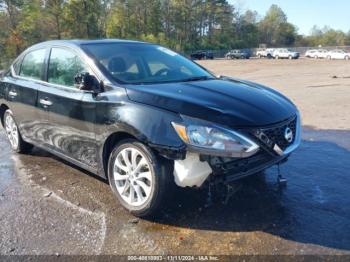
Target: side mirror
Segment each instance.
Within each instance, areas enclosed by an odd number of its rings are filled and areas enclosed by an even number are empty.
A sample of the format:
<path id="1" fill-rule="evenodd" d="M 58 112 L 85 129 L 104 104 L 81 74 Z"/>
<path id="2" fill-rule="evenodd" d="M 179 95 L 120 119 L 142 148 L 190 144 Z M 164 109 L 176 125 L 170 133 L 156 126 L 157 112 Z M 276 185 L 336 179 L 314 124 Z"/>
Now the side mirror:
<path id="1" fill-rule="evenodd" d="M 94 93 L 98 93 L 102 91 L 102 85 L 97 79 L 95 76 L 91 75 L 87 72 L 83 73 L 80 73 L 75 76 L 75 85 L 81 90 L 91 91 Z"/>

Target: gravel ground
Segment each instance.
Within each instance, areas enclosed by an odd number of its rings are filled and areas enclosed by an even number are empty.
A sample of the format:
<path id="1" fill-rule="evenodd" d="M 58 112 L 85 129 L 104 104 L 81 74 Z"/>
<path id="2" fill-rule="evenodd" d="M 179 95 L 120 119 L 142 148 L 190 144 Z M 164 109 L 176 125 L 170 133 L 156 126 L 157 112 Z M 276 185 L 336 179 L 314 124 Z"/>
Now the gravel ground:
<path id="1" fill-rule="evenodd" d="M 285 254 L 289 255 L 308 254 L 350 254 L 350 201 L 348 196 L 350 188 L 350 112 L 349 108 L 350 92 L 350 63 L 343 61 L 317 61 L 304 59 L 295 61 L 277 61 L 273 60 L 201 61 L 203 65 L 219 74 L 252 80 L 274 87 L 292 99 L 301 110 L 304 122 L 303 142 L 300 148 L 281 169 L 289 181 L 287 187 L 281 190 L 276 183 L 276 167 L 261 174 L 241 181 L 242 188 L 226 205 L 222 204 L 206 207 L 206 192 L 199 190 L 183 190 L 163 211 L 157 220 L 137 220 L 121 208 L 112 195 L 107 184 L 89 173 L 79 169 L 43 151 L 36 149 L 29 155 L 12 154 L 4 133 L 0 130 L 0 254 L 91 254 L 150 254 L 234 255 L 257 254 Z"/>

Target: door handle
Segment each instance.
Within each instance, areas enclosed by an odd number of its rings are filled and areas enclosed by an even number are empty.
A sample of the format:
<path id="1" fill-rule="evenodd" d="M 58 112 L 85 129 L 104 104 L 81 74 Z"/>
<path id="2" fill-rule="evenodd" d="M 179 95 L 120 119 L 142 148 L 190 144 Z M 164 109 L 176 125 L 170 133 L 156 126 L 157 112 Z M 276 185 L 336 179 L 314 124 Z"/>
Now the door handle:
<path id="1" fill-rule="evenodd" d="M 39 100 L 40 104 L 44 105 L 45 106 L 51 106 L 53 103 L 46 98 L 45 99 L 41 99 Z"/>
<path id="2" fill-rule="evenodd" d="M 14 97 L 16 97 L 18 95 L 16 91 L 9 91 L 9 96 Z"/>

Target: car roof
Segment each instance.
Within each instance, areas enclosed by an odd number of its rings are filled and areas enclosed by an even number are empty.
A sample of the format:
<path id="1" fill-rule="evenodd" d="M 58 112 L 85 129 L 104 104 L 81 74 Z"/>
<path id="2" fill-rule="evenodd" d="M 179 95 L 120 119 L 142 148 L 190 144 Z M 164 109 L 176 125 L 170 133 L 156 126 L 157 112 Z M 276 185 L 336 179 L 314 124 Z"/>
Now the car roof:
<path id="1" fill-rule="evenodd" d="M 70 40 L 52 40 L 39 43 L 28 48 L 30 49 L 44 47 L 55 45 L 70 46 L 80 47 L 80 46 L 88 44 L 93 44 L 114 43 L 128 43 L 149 44 L 145 42 L 131 40 L 117 39 L 101 39 L 97 40 L 81 39 L 72 39 Z"/>

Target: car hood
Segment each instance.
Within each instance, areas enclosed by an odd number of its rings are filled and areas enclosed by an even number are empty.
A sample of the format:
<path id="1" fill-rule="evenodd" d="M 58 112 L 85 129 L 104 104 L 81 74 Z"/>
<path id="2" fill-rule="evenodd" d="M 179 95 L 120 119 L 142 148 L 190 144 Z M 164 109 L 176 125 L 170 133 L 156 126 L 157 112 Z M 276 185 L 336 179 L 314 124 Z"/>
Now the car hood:
<path id="1" fill-rule="evenodd" d="M 242 127 L 263 126 L 273 124 L 289 118 L 296 114 L 296 108 L 288 99 L 272 89 L 253 83 L 246 81 L 234 79 L 213 79 L 215 80 L 196 81 L 190 82 L 143 85 L 130 85 L 126 86 L 127 93 L 130 100 L 160 108 L 184 115 L 201 119 L 232 127 Z"/>

